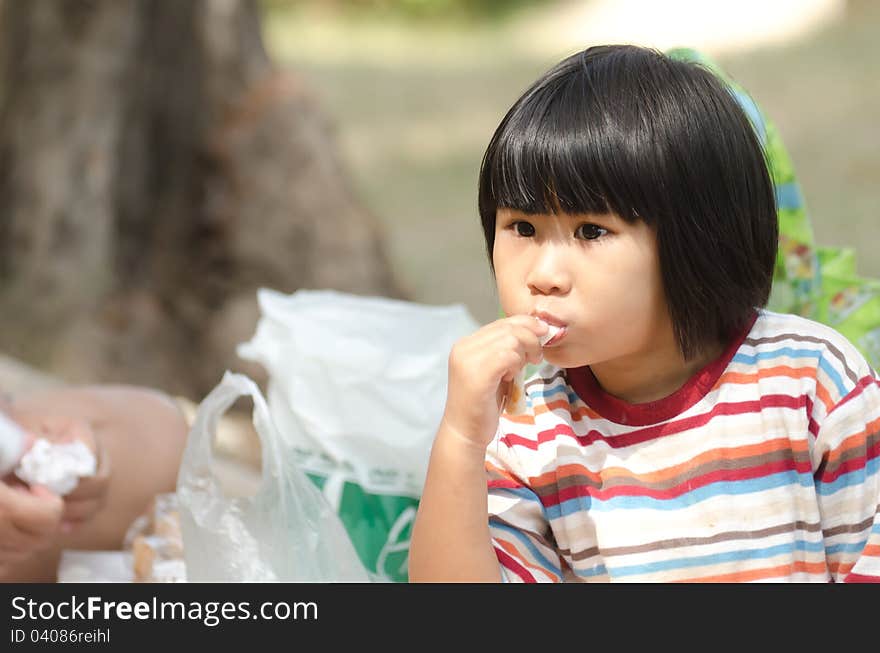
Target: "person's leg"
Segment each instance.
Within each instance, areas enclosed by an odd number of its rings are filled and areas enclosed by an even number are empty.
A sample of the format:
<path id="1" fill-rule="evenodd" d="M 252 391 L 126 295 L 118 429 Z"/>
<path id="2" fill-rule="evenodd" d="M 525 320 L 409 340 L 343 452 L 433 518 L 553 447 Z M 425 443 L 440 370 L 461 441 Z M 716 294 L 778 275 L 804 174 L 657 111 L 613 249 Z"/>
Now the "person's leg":
<path id="1" fill-rule="evenodd" d="M 86 386 L 46 390 L 14 398 L 14 411 L 71 417 L 87 420 L 109 455 L 111 471 L 106 503 L 90 521 L 82 524 L 71 534 L 60 534 L 56 545 L 35 555 L 1 581 L 54 582 L 57 578 L 57 569 L 61 551 L 65 549 L 92 550 L 112 550 L 121 548 L 126 531 L 135 519 L 146 510 L 155 494 L 175 491 L 178 470 L 189 426 L 174 400 L 158 392 L 144 388 L 128 386 Z"/>

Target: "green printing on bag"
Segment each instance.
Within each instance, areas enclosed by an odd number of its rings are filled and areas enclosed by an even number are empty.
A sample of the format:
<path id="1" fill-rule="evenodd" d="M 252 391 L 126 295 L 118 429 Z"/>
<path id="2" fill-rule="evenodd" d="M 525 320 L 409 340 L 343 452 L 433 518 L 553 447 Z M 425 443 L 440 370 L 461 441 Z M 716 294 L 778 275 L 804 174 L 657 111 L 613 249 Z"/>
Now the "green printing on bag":
<path id="1" fill-rule="evenodd" d="M 338 513 L 364 566 L 379 580 L 405 583 L 408 579 L 408 556 L 412 529 L 419 501 L 413 497 L 384 494 L 376 494 L 365 491 L 361 485 L 346 480 L 343 485 Z M 317 474 L 307 473 L 308 477 L 322 490 L 327 478 Z"/>

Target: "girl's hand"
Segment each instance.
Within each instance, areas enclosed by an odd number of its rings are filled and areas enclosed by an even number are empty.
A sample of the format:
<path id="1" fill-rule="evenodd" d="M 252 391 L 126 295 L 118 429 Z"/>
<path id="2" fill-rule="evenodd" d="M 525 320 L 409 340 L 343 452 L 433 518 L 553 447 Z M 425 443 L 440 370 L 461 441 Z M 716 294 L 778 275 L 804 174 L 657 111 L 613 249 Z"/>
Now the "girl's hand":
<path id="1" fill-rule="evenodd" d="M 496 433 L 505 395 L 511 382 L 527 363 L 539 364 L 543 356 L 539 338 L 548 331 L 547 325 L 533 317 L 525 315 L 516 315 L 490 323 L 471 335 L 461 339 L 453 346 L 449 359 L 448 390 L 443 424 L 467 444 L 483 452 Z"/>

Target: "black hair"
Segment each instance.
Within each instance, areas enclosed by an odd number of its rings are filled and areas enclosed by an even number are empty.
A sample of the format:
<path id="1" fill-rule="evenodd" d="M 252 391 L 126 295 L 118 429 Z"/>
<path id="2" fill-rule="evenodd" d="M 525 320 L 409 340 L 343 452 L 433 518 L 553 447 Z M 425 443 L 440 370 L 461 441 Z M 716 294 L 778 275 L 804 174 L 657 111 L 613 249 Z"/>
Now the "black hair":
<path id="1" fill-rule="evenodd" d="M 752 124 L 725 83 L 701 64 L 673 59 L 656 50 L 628 45 L 595 46 L 565 59 L 539 78 L 511 107 L 496 130 L 483 157 L 479 178 L 478 204 L 491 266 L 497 208 L 509 208 L 529 214 L 615 214 L 629 223 L 641 220 L 656 229 L 662 280 L 679 349 L 688 360 L 709 345 L 725 341 L 745 327 L 755 308 L 767 304 L 779 240 L 775 196 L 763 149 Z"/>

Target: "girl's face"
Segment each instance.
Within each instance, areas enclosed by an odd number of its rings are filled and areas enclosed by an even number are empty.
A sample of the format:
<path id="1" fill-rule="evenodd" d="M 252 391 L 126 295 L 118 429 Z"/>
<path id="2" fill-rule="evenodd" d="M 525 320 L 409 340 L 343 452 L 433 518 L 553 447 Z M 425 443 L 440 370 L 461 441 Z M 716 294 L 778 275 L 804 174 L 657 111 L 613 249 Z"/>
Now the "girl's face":
<path id="1" fill-rule="evenodd" d="M 497 286 L 502 307 L 506 315 L 531 314 L 564 328 L 563 333 L 545 346 L 544 358 L 559 367 L 600 366 L 604 363 L 614 369 L 638 368 L 640 362 L 662 355 L 673 355 L 677 347 L 662 285 L 655 231 L 641 220 L 631 224 L 613 215 L 530 215 L 500 207 L 497 211 L 493 255 Z"/>

